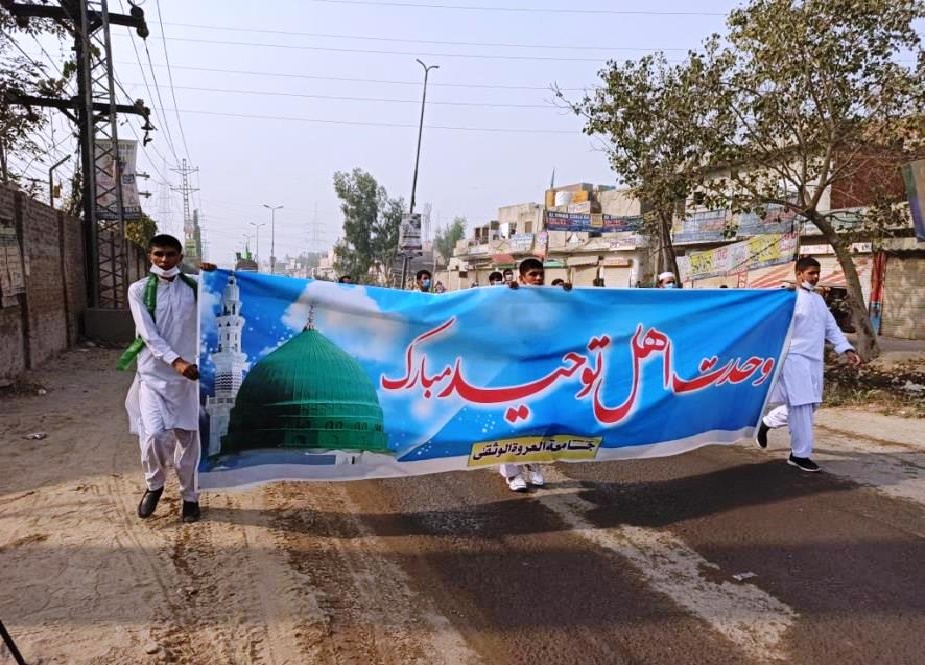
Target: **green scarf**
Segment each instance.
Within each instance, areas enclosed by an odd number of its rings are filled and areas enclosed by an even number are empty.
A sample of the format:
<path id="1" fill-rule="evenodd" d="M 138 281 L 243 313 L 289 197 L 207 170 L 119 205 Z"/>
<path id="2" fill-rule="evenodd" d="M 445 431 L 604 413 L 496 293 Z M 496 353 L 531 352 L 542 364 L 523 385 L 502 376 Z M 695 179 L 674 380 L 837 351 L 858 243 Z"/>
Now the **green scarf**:
<path id="1" fill-rule="evenodd" d="M 158 276 L 152 273 L 145 284 L 143 296 L 143 302 L 152 320 L 156 322 L 156 312 L 158 281 Z M 138 335 L 121 356 L 117 364 L 117 369 L 124 372 L 135 360 L 141 350 L 145 347 L 145 341 Z M 194 290 L 194 299 L 198 299 L 198 293 L 197 282 L 181 272 L 177 277 Z"/>

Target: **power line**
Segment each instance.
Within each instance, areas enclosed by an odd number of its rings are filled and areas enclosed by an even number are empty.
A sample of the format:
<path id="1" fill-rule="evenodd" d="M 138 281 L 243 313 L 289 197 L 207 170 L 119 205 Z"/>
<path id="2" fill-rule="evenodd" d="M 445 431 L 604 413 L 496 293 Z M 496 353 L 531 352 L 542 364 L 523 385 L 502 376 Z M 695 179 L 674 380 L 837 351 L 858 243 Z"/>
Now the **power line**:
<path id="1" fill-rule="evenodd" d="M 382 84 L 413 86 L 419 88 L 421 81 L 406 81 L 362 78 L 311 75 L 276 72 L 190 66 L 173 65 L 173 69 L 219 73 L 239 74 L 266 77 L 293 78 L 299 79 Z M 428 86 L 441 87 L 456 87 L 461 88 L 484 89 L 522 90 L 537 90 L 550 91 L 550 85 L 534 86 L 477 83 L 431 82 Z M 575 92 L 585 90 L 585 88 L 562 88 L 562 90 Z M 163 67 L 163 65 L 154 65 L 158 67 Z"/>
<path id="2" fill-rule="evenodd" d="M 698 11 L 646 11 L 570 8 L 534 8 L 512 7 L 474 6 L 428 3 L 361 0 L 310 0 L 314 2 L 339 5 L 360 5 L 364 6 L 454 10 L 471 11 L 568 14 L 617 15 L 666 16 L 709 16 L 726 17 L 725 13 Z"/>
<path id="3" fill-rule="evenodd" d="M 268 120 L 281 120 L 333 125 L 402 128 L 418 128 L 415 124 L 386 123 L 306 118 L 301 117 L 205 111 L 199 110 L 182 110 L 183 113 L 205 115 Z M 425 128 L 433 130 L 464 131 L 498 133 L 554 134 L 565 134 L 581 136 L 580 132 L 572 130 L 537 129 L 517 128 L 462 127 L 433 125 L 426 125 Z"/>
<path id="4" fill-rule="evenodd" d="M 152 100 L 156 117 L 160 119 L 158 121 L 165 129 L 165 137 L 168 143 L 168 147 L 171 151 L 176 161 L 179 162 L 179 158 L 174 148 L 165 116 L 162 110 L 159 114 L 157 106 L 153 104 L 153 100 L 154 96 L 151 92 L 141 59 L 137 45 L 134 32 L 129 32 L 132 45 L 136 58 L 137 63 L 148 94 L 148 99 Z M 124 11 L 122 0 L 119 0 L 120 8 Z M 162 157 L 156 147 L 152 144 L 156 152 Z M 155 74 L 152 70 L 152 78 Z"/>
<path id="5" fill-rule="evenodd" d="M 163 101 L 160 91 L 161 87 L 158 83 L 155 71 L 154 66 L 146 40 L 142 40 L 147 60 L 154 84 L 157 97 L 161 110 L 161 116 L 167 139 L 171 152 L 177 163 L 180 159 L 174 143 L 170 129 L 170 125 L 166 121 L 166 106 Z"/>
<path id="6" fill-rule="evenodd" d="M 456 46 L 513 48 L 555 50 L 580 51 L 597 50 L 645 52 L 656 51 L 669 51 L 688 52 L 686 48 L 654 48 L 611 46 L 586 46 L 578 45 L 570 46 L 558 44 L 523 44 L 499 42 L 476 42 L 416 39 L 370 36 L 304 32 L 269 29 L 243 28 L 238 27 L 168 22 L 164 25 L 210 30 L 308 37 L 368 41 Z"/>
<path id="7" fill-rule="evenodd" d="M 216 45 L 238 46 L 326 52 L 421 57 L 475 59 L 529 61 L 562 62 L 579 62 L 602 63 L 607 58 L 591 58 L 548 56 L 529 56 L 490 54 L 471 54 L 401 51 L 397 51 L 381 49 L 361 49 L 328 47 L 233 41 L 199 39 L 195 38 L 171 37 L 171 41 Z M 152 37 L 166 40 L 166 38 Z"/>
<path id="8" fill-rule="evenodd" d="M 177 103 L 173 87 L 172 70 L 171 72 L 169 56 L 167 49 L 166 38 L 162 18 L 162 13 L 160 4 L 160 0 L 156 0 L 156 4 L 159 24 L 161 29 L 162 41 L 162 45 L 165 57 L 165 63 L 167 67 L 168 76 L 170 87 L 178 124 L 180 131 L 181 137 L 187 158 L 190 158 L 190 153 L 186 139 L 182 121 L 176 108 Z"/>
<path id="9" fill-rule="evenodd" d="M 176 89 L 223 93 L 304 98 L 343 101 L 374 102 L 411 104 L 419 105 L 421 100 L 360 97 L 278 92 L 243 89 L 208 88 L 196 86 L 176 86 Z M 550 104 L 509 104 L 465 102 L 429 101 L 428 104 L 452 106 L 527 109 L 561 110 Z"/>

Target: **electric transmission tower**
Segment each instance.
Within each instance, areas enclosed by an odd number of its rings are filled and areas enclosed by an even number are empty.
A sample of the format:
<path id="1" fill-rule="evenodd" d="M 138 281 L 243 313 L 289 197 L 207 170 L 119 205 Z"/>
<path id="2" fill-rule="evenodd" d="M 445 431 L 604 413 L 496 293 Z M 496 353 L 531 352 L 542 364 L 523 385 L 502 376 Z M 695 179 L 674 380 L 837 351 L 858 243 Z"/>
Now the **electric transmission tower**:
<path id="1" fill-rule="evenodd" d="M 183 159 L 178 167 L 171 170 L 181 175 L 181 183 L 179 187 L 171 188 L 175 191 L 181 193 L 183 201 L 183 217 L 184 249 L 185 263 L 197 269 L 201 254 L 198 228 L 197 211 L 192 210 L 191 194 L 199 189 L 193 187 L 190 183 L 190 176 L 198 171 L 198 167 L 193 167 L 188 164 L 187 160 Z"/>
<path id="2" fill-rule="evenodd" d="M 15 92 L 8 93 L 6 102 L 28 106 L 52 107 L 62 111 L 77 125 L 81 152 L 82 188 L 81 195 L 85 229 L 89 305 L 100 308 L 125 308 L 127 288 L 127 242 L 125 236 L 125 217 L 122 196 L 122 161 L 119 154 L 117 119 L 119 113 L 140 115 L 144 120 L 144 145 L 148 142 L 148 132 L 154 129 L 149 120 L 149 110 L 140 99 L 131 104 L 117 104 L 115 90 L 110 25 L 133 27 L 142 39 L 149 35 L 142 8 L 133 5 L 129 15 L 109 13 L 107 0 L 59 0 L 57 7 L 40 4 L 0 0 L 0 5 L 16 18 L 18 25 L 25 27 L 30 17 L 55 20 L 73 35 L 78 93 L 70 99 L 30 96 Z"/>

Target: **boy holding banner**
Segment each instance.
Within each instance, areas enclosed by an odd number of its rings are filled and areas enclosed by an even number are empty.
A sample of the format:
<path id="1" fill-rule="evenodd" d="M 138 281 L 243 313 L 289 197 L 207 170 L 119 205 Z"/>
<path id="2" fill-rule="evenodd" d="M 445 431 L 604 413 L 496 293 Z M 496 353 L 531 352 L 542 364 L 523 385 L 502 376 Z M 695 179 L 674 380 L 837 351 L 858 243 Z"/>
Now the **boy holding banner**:
<path id="1" fill-rule="evenodd" d="M 541 469 L 536 465 L 507 463 L 499 465 L 499 472 L 505 479 L 510 490 L 517 492 L 525 492 L 530 485 L 540 487 L 545 484 L 545 479 Z M 545 277 L 543 262 L 535 258 L 525 258 L 519 265 L 519 283 L 525 286 L 543 286 Z M 508 285 L 512 288 L 518 288 L 518 282 L 512 282 Z"/>
<path id="2" fill-rule="evenodd" d="M 138 336 L 119 361 L 119 369 L 125 369 L 137 359 L 136 376 L 125 401 L 132 432 L 139 436 L 146 489 L 138 507 L 138 517 L 147 518 L 155 511 L 165 485 L 167 468 L 174 467 L 180 482 L 183 500 L 182 517 L 183 522 L 196 522 L 200 516 L 196 475 L 200 453 L 198 430 L 198 377 L 197 284 L 195 279 L 179 272 L 183 256 L 181 243 L 171 235 L 157 235 L 148 242 L 148 257 L 151 264 L 149 276 L 129 285 L 128 299 Z M 214 269 L 215 265 L 203 264 L 202 269 Z"/>
<path id="3" fill-rule="evenodd" d="M 791 440 L 791 452 L 787 463 L 805 472 L 818 472 L 821 468 L 810 459 L 813 446 L 813 413 L 822 402 L 824 349 L 826 340 L 833 344 L 837 353 L 843 353 L 854 366 L 861 364 L 861 360 L 837 325 L 824 300 L 814 289 L 820 278 L 821 263 L 811 257 L 801 257 L 796 264 L 797 294 L 789 347 L 776 384 L 772 390 L 769 403 L 781 405 L 768 413 L 761 421 L 756 437 L 757 445 L 762 449 L 767 447 L 768 430 L 789 425 Z"/>

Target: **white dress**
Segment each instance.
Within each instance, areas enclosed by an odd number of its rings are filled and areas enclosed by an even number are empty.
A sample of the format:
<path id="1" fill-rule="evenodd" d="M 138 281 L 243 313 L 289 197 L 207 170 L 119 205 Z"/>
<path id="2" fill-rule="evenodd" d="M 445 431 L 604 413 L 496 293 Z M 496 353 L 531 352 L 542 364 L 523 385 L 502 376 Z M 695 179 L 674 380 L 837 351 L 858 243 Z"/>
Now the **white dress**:
<path id="1" fill-rule="evenodd" d="M 138 334 L 145 342 L 145 346 L 138 355 L 136 376 L 125 402 L 130 424 L 130 430 L 143 440 L 159 431 L 177 429 L 190 431 L 198 430 L 198 382 L 187 379 L 170 366 L 178 357 L 195 364 L 198 350 L 198 321 L 195 291 L 178 277 L 170 281 L 159 278 L 156 302 L 156 324 L 151 318 L 143 302 L 143 294 L 148 277 L 131 284 L 128 290 L 128 299 Z"/>
<path id="2" fill-rule="evenodd" d="M 823 395 L 824 347 L 826 341 L 832 343 L 839 354 L 851 350 L 852 346 L 838 327 L 823 298 L 818 294 L 801 287 L 797 291 L 797 297 L 789 347 L 780 374 L 769 401 L 796 406 L 821 403 Z"/>

